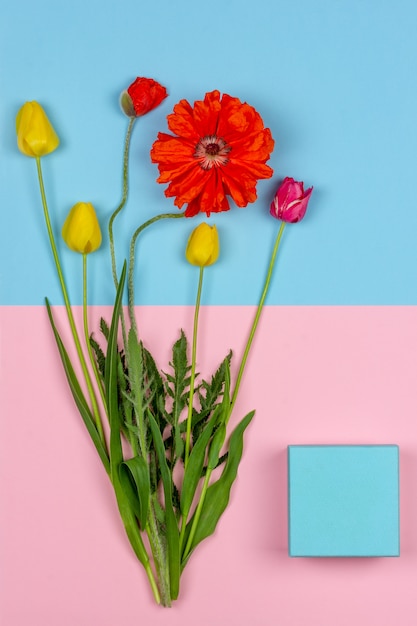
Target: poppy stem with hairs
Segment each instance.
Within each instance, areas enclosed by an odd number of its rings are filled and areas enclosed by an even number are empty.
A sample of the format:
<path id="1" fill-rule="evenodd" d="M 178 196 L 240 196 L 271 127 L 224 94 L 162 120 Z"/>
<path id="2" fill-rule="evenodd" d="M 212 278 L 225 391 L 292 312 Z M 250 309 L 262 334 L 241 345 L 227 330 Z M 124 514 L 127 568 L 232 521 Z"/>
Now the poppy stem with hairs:
<path id="1" fill-rule="evenodd" d="M 108 228 L 109 239 L 111 259 L 111 263 L 113 279 L 116 291 L 118 288 L 118 280 L 115 247 L 114 243 L 113 226 L 114 220 L 124 207 L 126 203 L 128 195 L 128 188 L 129 154 L 130 142 L 134 124 L 136 117 L 130 117 L 128 126 L 125 137 L 123 157 L 122 184 L 122 197 L 118 206 L 111 216 L 109 221 Z M 122 307 L 120 314 L 120 318 L 124 343 L 126 346 L 127 342 L 127 337 L 125 320 Z"/>
<path id="2" fill-rule="evenodd" d="M 135 120 L 135 117 L 130 117 L 124 144 L 123 162 L 122 185 L 122 197 L 120 203 L 111 216 L 108 225 L 108 229 L 111 257 L 111 261 L 113 278 L 116 290 L 118 287 L 118 277 L 117 272 L 115 250 L 113 230 L 113 224 L 115 219 L 124 207 L 126 203 L 128 194 L 128 176 L 129 154 L 130 141 Z"/>
<path id="3" fill-rule="evenodd" d="M 132 327 L 138 336 L 134 308 L 134 278 L 135 256 L 135 247 L 137 238 L 143 230 L 154 223 L 162 219 L 169 218 L 181 218 L 185 217 L 183 213 L 164 213 L 151 218 L 136 229 L 131 239 L 129 256 L 128 277 L 128 304 L 130 320 Z"/>

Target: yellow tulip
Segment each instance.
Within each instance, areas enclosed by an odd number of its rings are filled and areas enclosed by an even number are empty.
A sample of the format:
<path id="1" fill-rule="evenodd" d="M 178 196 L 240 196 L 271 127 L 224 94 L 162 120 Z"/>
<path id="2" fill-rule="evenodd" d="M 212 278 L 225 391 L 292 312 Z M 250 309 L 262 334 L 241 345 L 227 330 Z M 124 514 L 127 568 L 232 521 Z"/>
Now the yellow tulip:
<path id="1" fill-rule="evenodd" d="M 102 239 L 100 227 L 93 205 L 90 203 L 79 202 L 72 207 L 66 219 L 62 229 L 62 237 L 69 248 L 74 251 L 83 254 L 87 254 L 95 251 L 100 247 Z"/>
<path id="2" fill-rule="evenodd" d="M 218 232 L 215 225 L 210 227 L 207 223 L 202 223 L 194 229 L 189 238 L 186 250 L 186 258 L 190 264 L 201 267 L 205 267 L 215 263 L 219 255 L 219 241 Z"/>
<path id="3" fill-rule="evenodd" d="M 42 157 L 54 151 L 59 146 L 59 139 L 44 110 L 38 102 L 37 101 L 27 102 L 20 108 L 16 118 L 16 128 L 18 148 L 25 155 L 31 157 Z"/>

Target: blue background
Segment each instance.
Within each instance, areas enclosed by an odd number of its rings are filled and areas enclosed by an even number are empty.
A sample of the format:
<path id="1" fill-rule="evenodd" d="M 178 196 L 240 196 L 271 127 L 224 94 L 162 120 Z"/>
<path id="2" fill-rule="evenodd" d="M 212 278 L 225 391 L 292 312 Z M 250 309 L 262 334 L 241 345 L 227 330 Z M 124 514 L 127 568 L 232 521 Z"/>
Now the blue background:
<path id="1" fill-rule="evenodd" d="M 1 108 L 0 122 L 1 196 L 1 304 L 41 305 L 46 294 L 55 305 L 62 302 L 44 228 L 34 162 L 17 151 L 13 119 L 24 100 L 36 100 L 43 104 L 61 139 L 60 149 L 43 160 L 45 183 L 57 234 L 70 207 L 77 201 L 93 201 L 106 234 L 106 221 L 120 199 L 122 145 L 127 123 L 118 106 L 119 93 L 138 75 L 153 77 L 165 85 L 171 95 L 160 107 L 136 123 L 131 145 L 131 188 L 128 205 L 114 225 L 120 260 L 135 227 L 155 214 L 175 210 L 172 199 L 164 198 L 164 186 L 156 184 L 157 168 L 149 159 L 149 150 L 159 130 L 166 130 L 166 116 L 180 98 L 195 101 L 214 88 L 247 101 L 259 111 L 277 142 L 270 164 L 276 172 L 273 179 L 259 182 L 257 203 L 210 218 L 219 228 L 222 250 L 220 262 L 206 273 L 204 304 L 256 304 L 278 225 L 267 212 L 278 182 L 288 174 L 315 188 L 305 221 L 286 229 L 267 304 L 416 304 L 417 216 L 414 188 L 417 138 L 417 4 L 412 0 L 291 0 L 262 0 L 246 5 L 240 0 L 160 2 L 76 0 L 66 4 L 50 0 L 25 1 L 1 8 L 0 44 Z M 206 216 L 192 220 L 174 220 L 154 226 L 139 240 L 137 302 L 149 304 L 192 304 L 198 272 L 184 261 L 184 246 L 191 229 Z M 93 303 L 110 304 L 114 295 L 106 237 L 102 249 L 91 257 L 90 297 Z M 73 302 L 80 303 L 81 258 L 62 247 L 62 256 Z"/>

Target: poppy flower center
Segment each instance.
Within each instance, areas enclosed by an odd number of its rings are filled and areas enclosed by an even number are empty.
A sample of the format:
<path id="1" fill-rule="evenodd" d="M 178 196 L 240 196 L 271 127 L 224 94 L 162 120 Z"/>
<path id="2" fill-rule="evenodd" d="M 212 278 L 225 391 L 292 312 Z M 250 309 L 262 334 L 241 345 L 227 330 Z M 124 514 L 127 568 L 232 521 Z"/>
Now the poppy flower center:
<path id="1" fill-rule="evenodd" d="M 214 166 L 220 166 L 225 165 L 228 161 L 228 154 L 232 147 L 228 145 L 225 140 L 215 135 L 209 135 L 199 140 L 196 146 L 194 156 L 199 162 L 200 167 L 205 170 L 211 169 Z"/>

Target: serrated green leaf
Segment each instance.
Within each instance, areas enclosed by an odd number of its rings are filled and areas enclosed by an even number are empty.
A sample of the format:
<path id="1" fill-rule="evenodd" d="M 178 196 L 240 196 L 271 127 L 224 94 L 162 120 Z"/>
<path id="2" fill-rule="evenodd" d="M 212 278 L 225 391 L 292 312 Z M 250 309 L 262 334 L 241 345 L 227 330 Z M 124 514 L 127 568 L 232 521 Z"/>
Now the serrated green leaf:
<path id="1" fill-rule="evenodd" d="M 174 428 L 174 448 L 173 467 L 178 459 L 182 458 L 184 453 L 185 447 L 184 441 L 181 435 L 181 430 L 179 426 Z"/>
<path id="2" fill-rule="evenodd" d="M 154 359 L 149 351 L 144 346 L 143 348 L 144 364 L 146 377 L 148 381 L 152 383 L 152 392 L 149 399 L 149 406 L 153 415 L 160 420 L 168 422 L 167 413 L 165 410 L 165 385 Z"/>
<path id="3" fill-rule="evenodd" d="M 167 390 L 166 391 L 169 397 L 174 398 L 174 392 L 170 389 L 172 388 L 167 388 Z"/>
<path id="4" fill-rule="evenodd" d="M 174 394 L 173 399 L 173 422 L 175 426 L 178 424 L 180 416 L 186 404 L 188 397 L 184 392 L 189 383 L 189 377 L 187 385 L 186 378 L 191 366 L 188 365 L 187 348 L 187 339 L 182 329 L 181 331 L 180 338 L 174 343 L 173 350 L 173 357 L 171 365 L 174 371 L 174 376 L 171 381 L 174 387 L 173 390 Z"/>
<path id="5" fill-rule="evenodd" d="M 133 408 L 128 393 L 128 383 L 125 371 L 123 355 L 119 351 L 118 356 L 117 378 L 118 386 L 118 394 L 119 410 L 121 411 L 122 417 L 120 420 L 120 425 L 123 433 L 127 435 L 128 428 L 133 425 Z"/>
<path id="6" fill-rule="evenodd" d="M 90 337 L 90 344 L 95 355 L 97 366 L 98 371 L 102 380 L 104 381 L 105 363 L 105 356 L 103 351 L 98 343 L 94 338 L 92 334 Z"/>
<path id="7" fill-rule="evenodd" d="M 101 318 L 100 321 L 100 330 L 105 338 L 107 341 L 109 337 L 109 328 L 107 322 L 103 319 L 105 318 Z"/>
<path id="8" fill-rule="evenodd" d="M 147 456 L 147 448 L 146 444 L 147 438 L 147 429 L 145 421 L 145 414 L 148 404 L 145 396 L 144 381 L 144 367 L 142 345 L 138 340 L 135 330 L 133 328 L 129 331 L 127 351 L 128 365 L 128 375 L 130 390 L 130 399 L 133 405 L 135 420 L 138 430 L 138 443 L 143 457 Z"/>
<path id="9" fill-rule="evenodd" d="M 221 403 L 224 409 L 230 407 L 230 365 L 232 354 L 231 350 L 222 362 L 213 376 L 210 383 L 203 380 L 198 391 L 200 406 L 200 411 L 193 414 L 192 425 L 192 431 L 193 439 L 198 439 L 203 428 L 216 406 Z M 200 389 L 204 389 L 205 393 L 201 393 Z"/>
<path id="10" fill-rule="evenodd" d="M 228 388 L 230 391 L 230 366 L 232 355 L 231 350 L 221 363 L 212 378 L 210 383 L 204 380 L 202 381 L 202 385 L 204 388 L 206 393 L 202 400 L 202 409 L 206 408 L 210 409 L 224 393 L 225 389 L 225 384 L 228 384 Z"/>

